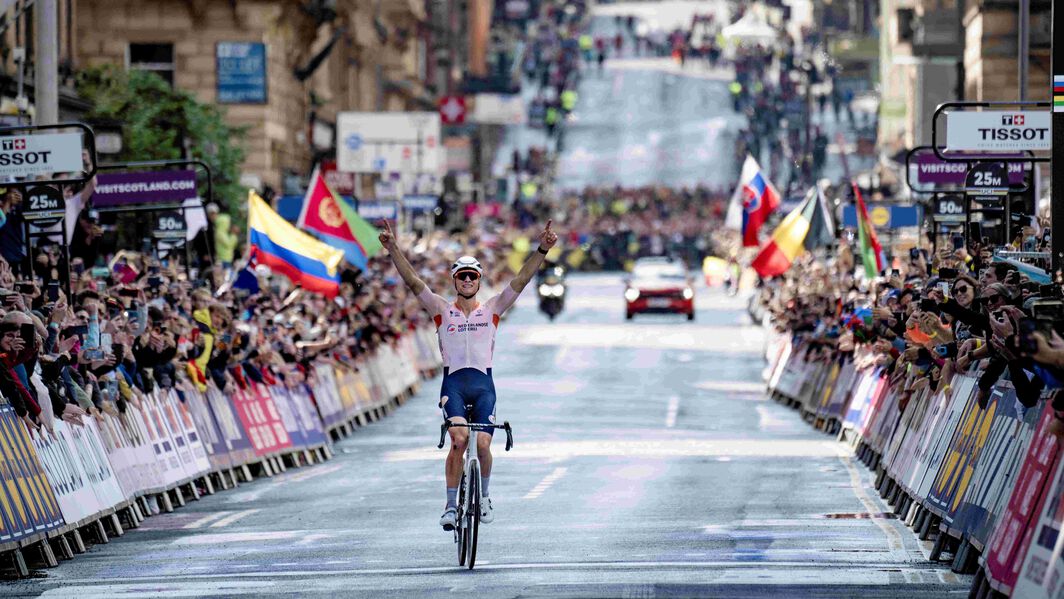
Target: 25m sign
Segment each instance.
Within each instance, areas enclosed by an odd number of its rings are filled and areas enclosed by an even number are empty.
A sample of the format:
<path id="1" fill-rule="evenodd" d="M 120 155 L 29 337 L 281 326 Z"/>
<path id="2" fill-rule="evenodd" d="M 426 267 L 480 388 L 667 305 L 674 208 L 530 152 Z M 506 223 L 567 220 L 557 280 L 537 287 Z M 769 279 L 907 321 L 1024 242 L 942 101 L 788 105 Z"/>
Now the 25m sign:
<path id="1" fill-rule="evenodd" d="M 1050 151 L 1052 143 L 1050 128 L 1051 117 L 1048 111 L 958 111 L 947 113 L 947 152 L 967 151 L 999 153 L 1009 151 Z"/>

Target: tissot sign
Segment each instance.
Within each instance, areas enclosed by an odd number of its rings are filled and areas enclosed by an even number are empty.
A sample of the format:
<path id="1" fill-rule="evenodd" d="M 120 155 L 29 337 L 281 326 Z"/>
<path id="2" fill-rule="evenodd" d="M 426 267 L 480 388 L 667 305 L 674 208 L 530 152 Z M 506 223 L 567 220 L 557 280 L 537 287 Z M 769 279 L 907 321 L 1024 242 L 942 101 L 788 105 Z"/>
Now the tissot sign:
<path id="1" fill-rule="evenodd" d="M 947 112 L 947 152 L 968 151 L 1001 152 L 1006 151 L 1046 151 L 1051 149 L 1050 116 L 1049 111 L 985 111 L 981 112 L 967 111 Z"/>
<path id="2" fill-rule="evenodd" d="M 84 168 L 82 157 L 82 138 L 80 133 L 62 133 L 0 137 L 0 177 L 25 177 L 53 173 L 75 172 L 80 173 Z"/>

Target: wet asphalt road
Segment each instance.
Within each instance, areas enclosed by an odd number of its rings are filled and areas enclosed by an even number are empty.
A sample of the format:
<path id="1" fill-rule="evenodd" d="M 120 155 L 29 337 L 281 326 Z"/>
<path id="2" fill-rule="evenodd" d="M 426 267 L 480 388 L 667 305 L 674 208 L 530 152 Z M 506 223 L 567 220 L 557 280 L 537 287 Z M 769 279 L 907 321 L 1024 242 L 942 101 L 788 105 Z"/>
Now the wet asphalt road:
<path id="1" fill-rule="evenodd" d="M 699 288 L 697 321 L 655 315 L 624 322 L 619 275 L 574 277 L 569 306 L 554 325 L 538 314 L 528 289 L 500 330 L 495 367 L 500 417 L 514 424 L 516 446 L 508 455 L 497 438 L 491 489 L 496 508 L 496 522 L 482 527 L 476 571 L 458 569 L 453 538 L 436 524 L 443 506 L 442 451 L 436 449 L 439 415 L 434 403 L 440 380 L 431 381 L 396 413 L 336 445 L 336 459 L 202 499 L 169 515 L 149 518 L 141 528 L 44 573 L 42 580 L 0 584 L 0 595 L 57 597 L 322 596 L 409 597 L 413 596 L 570 597 L 946 597 L 967 594 L 969 580 L 925 561 L 926 550 L 898 520 L 866 517 L 888 511 L 870 487 L 870 475 L 832 439 L 810 429 L 793 411 L 765 399 L 760 385 L 762 333 L 745 318 L 739 301 Z"/>

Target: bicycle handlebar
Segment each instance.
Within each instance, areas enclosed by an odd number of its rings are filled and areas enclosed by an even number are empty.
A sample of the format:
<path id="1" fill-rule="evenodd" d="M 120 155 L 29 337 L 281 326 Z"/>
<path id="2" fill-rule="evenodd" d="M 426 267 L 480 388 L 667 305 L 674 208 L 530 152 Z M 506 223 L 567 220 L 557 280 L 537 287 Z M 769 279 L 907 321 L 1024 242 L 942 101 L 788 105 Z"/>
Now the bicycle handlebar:
<path id="1" fill-rule="evenodd" d="M 507 421 L 500 425 L 476 423 L 454 423 L 446 420 L 441 426 L 440 439 L 437 449 L 441 449 L 444 447 L 447 431 L 453 427 L 461 427 L 468 428 L 472 430 L 493 429 L 503 429 L 506 433 L 507 439 L 505 449 L 508 452 L 513 446 L 513 440 L 511 424 Z"/>

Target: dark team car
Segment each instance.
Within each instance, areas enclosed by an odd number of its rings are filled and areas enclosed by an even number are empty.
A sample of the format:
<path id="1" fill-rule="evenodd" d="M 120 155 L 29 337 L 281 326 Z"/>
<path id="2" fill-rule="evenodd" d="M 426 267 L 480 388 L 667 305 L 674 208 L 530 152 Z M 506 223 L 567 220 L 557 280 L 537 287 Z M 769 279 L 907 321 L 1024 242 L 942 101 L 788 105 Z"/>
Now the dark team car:
<path id="1" fill-rule="evenodd" d="M 666 258 L 641 258 L 635 262 L 624 293 L 626 304 L 626 319 L 631 320 L 635 314 L 646 313 L 672 313 L 685 314 L 688 320 L 693 320 L 695 315 L 693 281 L 683 263 Z"/>

